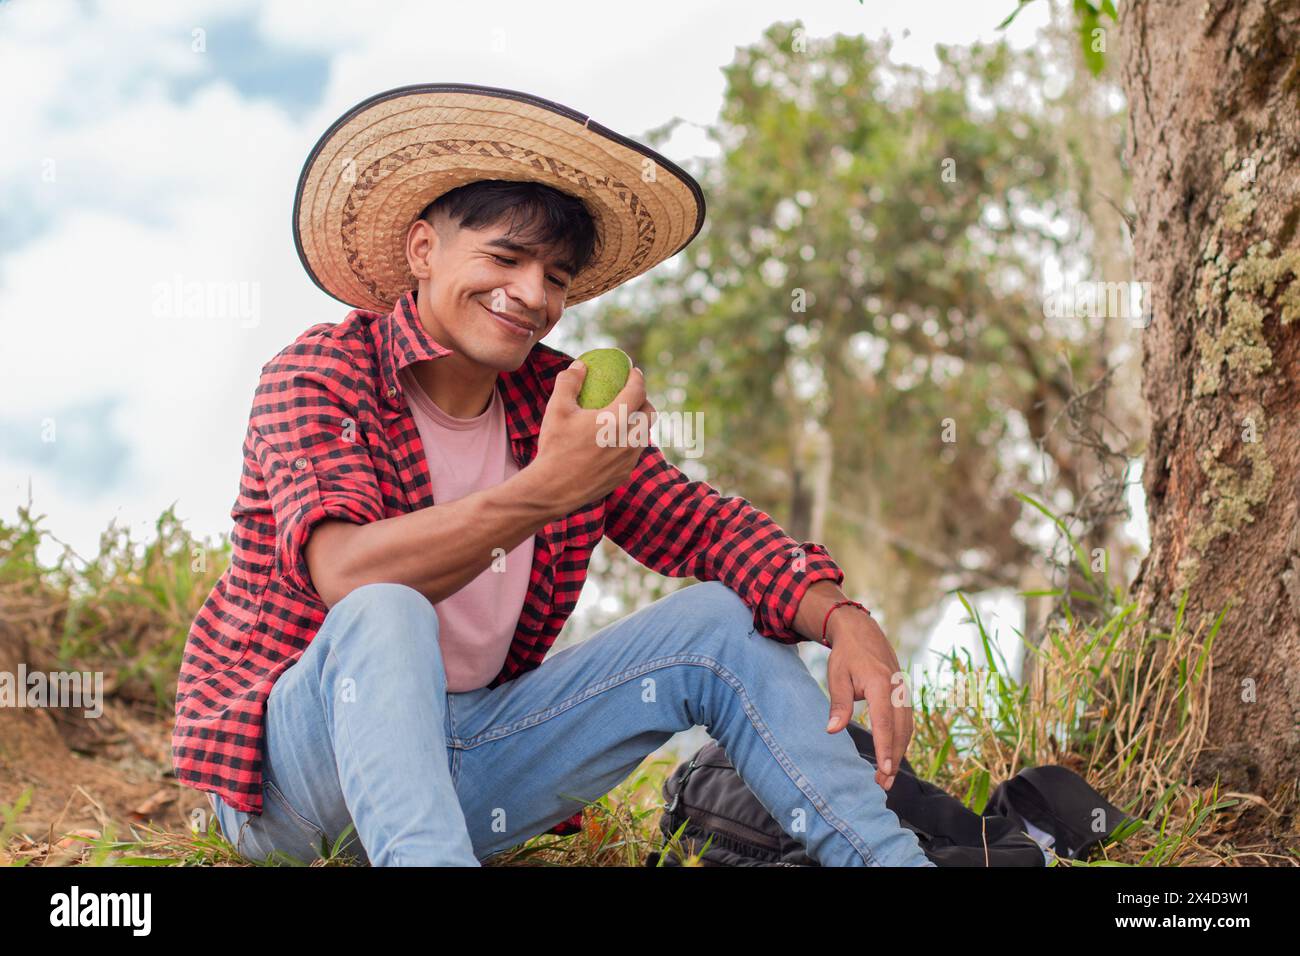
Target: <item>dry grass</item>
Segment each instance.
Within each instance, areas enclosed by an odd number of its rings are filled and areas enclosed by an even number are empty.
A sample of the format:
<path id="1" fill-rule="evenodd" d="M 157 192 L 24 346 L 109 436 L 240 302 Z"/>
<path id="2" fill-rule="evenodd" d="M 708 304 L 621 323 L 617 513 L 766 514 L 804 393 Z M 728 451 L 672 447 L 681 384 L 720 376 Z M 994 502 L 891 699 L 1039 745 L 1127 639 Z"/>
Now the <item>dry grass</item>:
<path id="1" fill-rule="evenodd" d="M 1294 829 L 1295 791 L 1263 796 L 1194 786 L 1194 763 L 1206 746 L 1213 643 L 1219 625 L 1200 633 L 1184 629 L 1181 614 L 1172 634 L 1153 632 L 1132 619 L 1133 605 L 1123 605 L 1099 626 L 1072 622 L 1050 631 L 1038 647 L 1028 647 L 1027 681 L 1012 681 L 995 668 L 980 675 L 967 660 L 951 657 L 944 663 L 949 682 L 971 685 L 982 675 L 984 690 L 934 708 L 922 693 L 915 714 L 916 732 L 908 755 L 918 772 L 981 808 L 992 786 L 1030 765 L 1059 764 L 1075 771 L 1138 822 L 1101 851 L 1094 863 L 1132 865 L 1300 865 L 1300 842 Z"/>

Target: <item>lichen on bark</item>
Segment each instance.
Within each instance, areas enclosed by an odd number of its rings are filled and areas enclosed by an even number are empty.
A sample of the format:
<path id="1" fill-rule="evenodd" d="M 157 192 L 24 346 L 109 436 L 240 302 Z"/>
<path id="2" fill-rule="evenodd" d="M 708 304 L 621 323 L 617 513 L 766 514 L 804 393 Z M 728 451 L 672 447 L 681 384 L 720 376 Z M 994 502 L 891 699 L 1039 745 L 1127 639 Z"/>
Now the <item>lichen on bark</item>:
<path id="1" fill-rule="evenodd" d="M 1217 440 L 1207 449 L 1202 449 L 1197 458 L 1201 470 L 1208 480 L 1208 486 L 1200 494 L 1200 503 L 1211 508 L 1209 521 L 1194 524 L 1188 539 L 1192 553 L 1186 554 L 1176 566 L 1175 591 L 1180 592 L 1192 585 L 1199 574 L 1201 558 L 1217 539 L 1237 533 L 1244 526 L 1254 522 L 1253 509 L 1266 502 L 1276 476 L 1263 442 L 1267 422 L 1263 408 L 1255 404 L 1241 422 L 1241 441 L 1249 471 L 1244 474 L 1239 466 L 1230 465 L 1220 460 L 1224 450 L 1223 442 Z"/>
<path id="2" fill-rule="evenodd" d="M 1245 183 L 1245 177 L 1236 175 L 1227 177 L 1227 181 L 1223 187 L 1223 195 L 1227 195 L 1227 201 L 1223 206 L 1223 228 L 1231 230 L 1235 233 L 1242 232 L 1242 228 L 1255 214 L 1256 199 L 1254 190 L 1249 189 Z"/>
<path id="3" fill-rule="evenodd" d="M 1201 494 L 1201 503 L 1212 507 L 1210 521 L 1195 528 L 1190 540 L 1193 549 L 1203 555 L 1210 544 L 1220 537 L 1235 533 L 1245 525 L 1255 521 L 1251 510 L 1266 501 L 1274 481 L 1274 470 L 1264 447 L 1265 414 L 1262 408 L 1256 405 L 1244 419 L 1246 433 L 1250 433 L 1252 440 L 1242 440 L 1245 458 L 1249 464 L 1249 474 L 1243 474 L 1239 468 L 1227 464 L 1219 460 L 1224 448 L 1217 440 L 1209 449 L 1202 449 L 1197 461 L 1210 484 Z"/>
<path id="4" fill-rule="evenodd" d="M 1200 359 L 1195 376 L 1193 395 L 1197 397 L 1216 394 L 1223 383 L 1223 369 L 1256 377 L 1272 365 L 1272 352 L 1264 336 L 1264 323 L 1269 313 L 1268 304 L 1284 281 L 1288 284 L 1277 300 L 1279 320 L 1284 326 L 1300 317 L 1300 282 L 1294 281 L 1300 274 L 1300 248 L 1291 247 L 1274 256 L 1272 242 L 1265 240 L 1250 245 L 1243 256 L 1234 259 L 1224 232 L 1240 234 L 1256 208 L 1255 193 L 1244 171 L 1258 169 L 1259 155 L 1248 156 L 1243 170 L 1236 170 L 1235 150 L 1228 150 L 1223 162 L 1230 171 L 1221 190 L 1226 198 L 1221 217 L 1206 240 L 1195 299 L 1197 308 L 1196 343 Z"/>

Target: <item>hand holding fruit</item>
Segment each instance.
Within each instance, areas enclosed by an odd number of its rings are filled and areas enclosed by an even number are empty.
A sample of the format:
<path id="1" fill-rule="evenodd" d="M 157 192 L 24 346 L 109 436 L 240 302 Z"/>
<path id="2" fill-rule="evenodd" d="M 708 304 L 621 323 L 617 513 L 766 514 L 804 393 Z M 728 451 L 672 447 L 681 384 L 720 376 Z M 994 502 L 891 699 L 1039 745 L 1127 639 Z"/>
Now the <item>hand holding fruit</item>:
<path id="1" fill-rule="evenodd" d="M 619 349 L 599 349 L 583 353 L 575 363 L 558 374 L 540 429 L 537 455 L 533 464 L 552 472 L 557 496 L 566 513 L 609 494 L 629 479 L 646 446 L 635 441 L 639 430 L 632 427 L 632 411 L 638 411 L 653 420 L 655 409 L 646 397 L 643 375 Z M 628 421 L 628 443 L 603 446 L 597 441 L 603 416 L 621 412 Z"/>
<path id="2" fill-rule="evenodd" d="M 578 357 L 577 361 L 587 366 L 577 398 L 579 406 L 586 409 L 599 409 L 609 405 L 625 385 L 633 367 L 630 357 L 619 348 L 591 349 Z"/>

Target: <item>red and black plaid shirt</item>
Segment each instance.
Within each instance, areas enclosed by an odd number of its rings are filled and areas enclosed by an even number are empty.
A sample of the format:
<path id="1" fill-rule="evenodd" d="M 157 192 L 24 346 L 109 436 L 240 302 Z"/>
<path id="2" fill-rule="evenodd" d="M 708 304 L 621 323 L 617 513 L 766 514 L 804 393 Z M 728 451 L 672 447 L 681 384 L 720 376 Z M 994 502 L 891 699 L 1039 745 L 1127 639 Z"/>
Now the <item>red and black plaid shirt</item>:
<path id="1" fill-rule="evenodd" d="M 342 323 L 313 325 L 263 367 L 251 410 L 238 497 L 233 507 L 232 559 L 192 623 L 179 675 L 172 757 L 178 780 L 202 791 L 213 791 L 235 809 L 261 813 L 263 717 L 271 686 L 307 648 L 327 613 L 310 580 L 303 549 L 313 528 L 325 518 L 367 523 L 434 506 L 426 455 L 397 374 L 404 366 L 449 354 L 421 325 L 413 292 L 406 293 L 389 314 L 354 309 Z M 504 665 L 488 686 L 496 686 L 540 665 L 578 599 L 592 551 L 605 534 L 639 562 L 663 575 L 723 581 L 753 609 L 756 630 L 785 644 L 804 640 L 791 626 L 806 586 L 822 578 L 842 583 L 843 573 L 819 543 L 793 541 L 771 518 L 741 497 L 723 497 L 705 483 L 690 480 L 653 445 L 645 450 L 628 482 L 607 496 L 553 521 L 537 534 L 528 592 Z M 573 358 L 538 342 L 520 369 L 498 375 L 513 456 L 521 468 L 533 460 L 543 414 L 556 376 Z M 570 832 L 580 814 L 553 831 Z"/>

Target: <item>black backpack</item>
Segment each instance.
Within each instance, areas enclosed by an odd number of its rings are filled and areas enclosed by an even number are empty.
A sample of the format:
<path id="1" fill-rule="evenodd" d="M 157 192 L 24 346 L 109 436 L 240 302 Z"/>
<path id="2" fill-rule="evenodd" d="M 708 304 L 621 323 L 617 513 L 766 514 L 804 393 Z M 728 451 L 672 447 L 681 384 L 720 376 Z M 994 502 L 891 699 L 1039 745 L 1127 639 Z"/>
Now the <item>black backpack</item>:
<path id="1" fill-rule="evenodd" d="M 918 777 L 904 756 L 892 788 L 886 792 L 886 804 L 902 825 L 915 833 L 925 855 L 938 866 L 1045 867 L 1047 847 L 1066 859 L 1081 858 L 1132 819 L 1107 801 L 1074 772 L 1059 766 L 1028 767 L 995 789 L 981 816 L 939 787 Z M 699 861 L 706 866 L 817 866 L 800 843 L 782 829 L 743 782 L 720 745 L 712 741 L 672 772 L 662 788 L 667 805 L 659 823 L 665 842 L 684 825 L 680 845 L 691 854 L 697 854 L 711 838 Z M 852 722 L 847 726 L 861 757 L 876 766 L 871 732 Z M 676 853 L 658 851 L 650 854 L 646 865 L 680 866 Z"/>

